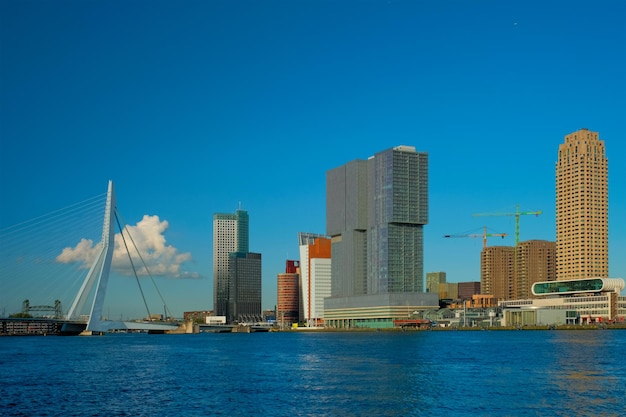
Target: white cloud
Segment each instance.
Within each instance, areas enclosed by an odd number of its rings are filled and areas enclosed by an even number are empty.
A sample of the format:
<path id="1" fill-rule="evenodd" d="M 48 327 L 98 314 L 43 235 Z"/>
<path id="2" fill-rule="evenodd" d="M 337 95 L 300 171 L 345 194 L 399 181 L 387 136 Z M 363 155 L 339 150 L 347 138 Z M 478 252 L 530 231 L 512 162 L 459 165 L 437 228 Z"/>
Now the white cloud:
<path id="1" fill-rule="evenodd" d="M 149 274 L 153 276 L 163 276 L 171 278 L 199 278 L 198 274 L 181 270 L 182 264 L 192 260 L 191 253 L 181 253 L 174 247 L 167 244 L 164 234 L 170 224 L 165 220 L 161 221 L 158 216 L 144 215 L 143 219 L 134 226 L 126 226 L 124 233 L 125 244 L 120 233 L 115 234 L 115 238 L 112 268 L 117 272 L 124 275 L 134 276 L 133 265 L 139 276 L 145 276 Z M 66 247 L 56 259 L 60 263 L 73 263 L 78 262 L 82 263 L 81 268 L 89 268 L 98 254 L 99 244 L 94 244 L 92 240 L 82 239 L 74 248 Z M 129 259 L 128 252 L 132 255 L 132 266 Z"/>
<path id="2" fill-rule="evenodd" d="M 83 239 L 73 248 L 69 247 L 64 248 L 61 254 L 57 256 L 56 261 L 62 263 L 82 263 L 81 268 L 89 268 L 91 264 L 95 259 L 100 249 L 100 244 L 95 245 L 91 239 Z"/>

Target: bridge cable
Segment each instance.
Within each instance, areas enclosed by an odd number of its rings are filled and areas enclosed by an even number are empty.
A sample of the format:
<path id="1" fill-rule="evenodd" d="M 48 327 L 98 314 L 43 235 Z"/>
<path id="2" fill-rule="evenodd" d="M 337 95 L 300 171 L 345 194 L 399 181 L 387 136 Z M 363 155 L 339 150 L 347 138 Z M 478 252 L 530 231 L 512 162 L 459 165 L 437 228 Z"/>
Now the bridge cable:
<path id="1" fill-rule="evenodd" d="M 153 321 L 152 320 L 149 309 L 144 294 L 143 290 L 139 281 L 138 275 L 133 262 L 132 257 L 129 251 L 127 243 L 123 232 L 126 227 L 122 228 L 118 217 L 116 212 L 115 218 L 117 223 L 120 230 L 120 234 L 121 236 L 129 258 L 130 263 L 134 273 L 141 295 L 148 314 L 149 321 Z"/>
<path id="2" fill-rule="evenodd" d="M 165 309 L 166 316 L 173 317 L 173 316 L 166 303 L 156 283 L 152 274 L 151 273 L 134 240 L 128 229 L 127 230 L 128 236 L 132 244 L 148 275 Z M 117 216 L 121 217 L 121 214 L 116 210 L 116 218 Z M 126 224 L 125 223 L 122 217 L 122 223 Z M 167 317 L 164 318 L 167 319 Z"/>
<path id="3" fill-rule="evenodd" d="M 73 299 L 77 288 L 83 280 L 85 275 L 84 260 L 76 259 L 66 262 L 59 259 L 64 249 L 71 249 L 79 240 L 84 248 L 101 236 L 102 227 L 101 214 L 104 210 L 104 202 L 102 194 L 14 225 L 0 229 L 0 282 L 2 289 L 0 296 L 0 316 L 4 316 L 7 308 L 11 314 L 22 310 L 17 300 L 33 299 L 37 305 L 53 305 L 56 300 L 61 300 L 65 305 Z"/>

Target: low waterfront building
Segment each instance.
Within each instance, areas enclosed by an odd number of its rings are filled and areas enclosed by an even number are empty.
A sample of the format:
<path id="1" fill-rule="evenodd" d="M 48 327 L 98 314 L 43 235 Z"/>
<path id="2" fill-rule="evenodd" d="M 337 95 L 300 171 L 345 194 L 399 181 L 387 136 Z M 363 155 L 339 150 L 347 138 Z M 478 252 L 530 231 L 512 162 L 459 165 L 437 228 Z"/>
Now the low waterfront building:
<path id="1" fill-rule="evenodd" d="M 492 295 L 476 294 L 472 296 L 470 307 L 475 308 L 487 308 L 498 307 L 497 299 Z"/>
<path id="2" fill-rule="evenodd" d="M 440 300 L 453 300 L 453 301 L 458 299 L 458 283 L 440 283 L 438 287 L 438 295 Z"/>
<path id="3" fill-rule="evenodd" d="M 523 309 L 517 310 L 509 309 L 505 309 L 503 313 L 502 325 L 509 326 L 539 326 L 576 324 L 577 316 L 577 312 L 574 310 L 566 310 L 544 309 Z"/>
<path id="4" fill-rule="evenodd" d="M 498 303 L 496 299 L 491 295 L 485 295 L 477 294 L 472 296 L 471 300 L 466 300 L 450 303 L 447 307 L 454 310 L 459 309 L 485 309 L 498 310 Z"/>
<path id="5" fill-rule="evenodd" d="M 433 326 L 442 327 L 447 327 L 451 320 L 455 318 L 455 313 L 452 309 L 448 308 L 440 308 L 438 309 L 430 309 L 423 312 L 421 316 L 422 318 L 430 320 L 433 324 Z"/>
<path id="6" fill-rule="evenodd" d="M 625 281 L 620 278 L 588 278 L 585 279 L 538 282 L 532 285 L 532 294 L 538 298 L 500 301 L 499 306 L 503 309 L 502 326 L 514 325 L 579 324 L 622 322 L 626 319 L 626 297 L 618 296 L 625 287 Z M 562 312 L 551 314 L 542 310 L 558 310 Z"/>
<path id="7" fill-rule="evenodd" d="M 467 300 L 471 300 L 474 295 L 480 294 L 480 281 L 476 281 L 472 282 L 458 282 L 458 298 L 462 301 Z"/>
<path id="8" fill-rule="evenodd" d="M 184 321 L 191 321 L 197 323 L 207 323 L 207 317 L 215 316 L 215 312 L 212 310 L 203 310 L 201 311 L 188 311 L 183 313 Z"/>
<path id="9" fill-rule="evenodd" d="M 499 325 L 499 321 L 497 318 L 497 313 L 495 308 L 464 308 L 462 309 L 457 309 L 453 310 L 454 315 L 453 319 L 448 320 L 448 325 L 455 327 L 474 327 L 481 326 L 485 327 L 490 326 Z"/>
<path id="10" fill-rule="evenodd" d="M 438 293 L 419 293 L 390 293 L 344 297 L 325 298 L 325 327 L 338 328 L 394 328 L 394 320 L 406 319 L 412 317 L 415 313 L 438 308 Z"/>
<path id="11" fill-rule="evenodd" d="M 205 319 L 204 324 L 213 325 L 225 325 L 226 323 L 226 316 L 206 316 Z"/>

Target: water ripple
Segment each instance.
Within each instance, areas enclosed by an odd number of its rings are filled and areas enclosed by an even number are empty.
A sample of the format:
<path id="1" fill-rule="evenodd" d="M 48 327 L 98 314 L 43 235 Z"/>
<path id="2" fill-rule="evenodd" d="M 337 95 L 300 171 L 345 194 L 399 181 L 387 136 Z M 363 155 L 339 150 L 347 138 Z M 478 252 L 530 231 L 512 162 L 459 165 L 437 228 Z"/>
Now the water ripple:
<path id="1" fill-rule="evenodd" d="M 626 332 L 614 331 L 492 332 L 321 333 L 211 334 L 189 335 L 109 335 L 102 337 L 48 337 L 0 338 L 0 416 L 395 416 L 619 416 L 625 414 L 626 368 L 621 356 L 626 346 Z"/>

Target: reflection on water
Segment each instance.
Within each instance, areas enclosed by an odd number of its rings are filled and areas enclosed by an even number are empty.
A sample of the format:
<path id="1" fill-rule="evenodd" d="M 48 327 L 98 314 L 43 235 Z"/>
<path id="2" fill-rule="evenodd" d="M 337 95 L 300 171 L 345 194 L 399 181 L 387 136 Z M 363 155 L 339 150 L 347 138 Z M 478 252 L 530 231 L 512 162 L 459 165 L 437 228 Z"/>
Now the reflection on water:
<path id="1" fill-rule="evenodd" d="M 625 347 L 624 340 L 614 331 L 579 331 L 575 332 L 555 332 L 554 336 L 550 341 L 551 352 L 557 366 L 550 368 L 550 378 L 553 388 L 554 395 L 562 397 L 567 405 L 567 410 L 574 412 L 587 409 L 591 404 L 601 409 L 618 411 L 626 409 L 624 403 L 626 396 L 626 365 L 622 358 Z"/>
<path id="2" fill-rule="evenodd" d="M 454 416 L 625 416 L 626 367 L 622 356 L 626 346 L 626 331 L 510 331 L 434 332 L 313 333 L 213 334 L 187 335 L 111 335 L 89 338 L 34 337 L 30 338 L 0 338 L 0 360 L 1 378 L 0 415 L 181 416 Z"/>

